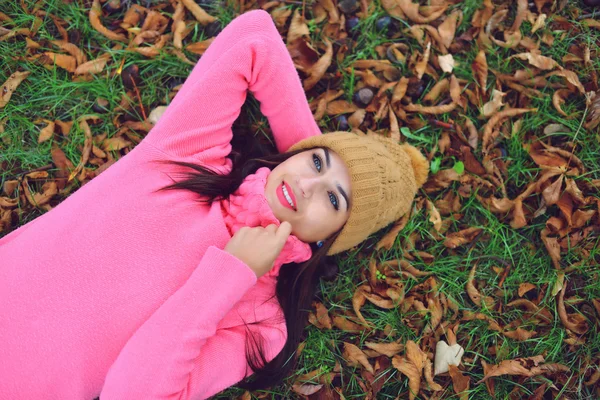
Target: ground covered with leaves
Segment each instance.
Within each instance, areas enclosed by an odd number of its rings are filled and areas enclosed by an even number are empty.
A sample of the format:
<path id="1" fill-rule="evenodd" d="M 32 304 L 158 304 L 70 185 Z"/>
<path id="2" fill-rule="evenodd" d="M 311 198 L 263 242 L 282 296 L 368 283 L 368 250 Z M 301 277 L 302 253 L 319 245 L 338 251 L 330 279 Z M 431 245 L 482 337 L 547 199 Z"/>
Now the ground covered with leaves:
<path id="1" fill-rule="evenodd" d="M 299 367 L 283 386 L 250 394 L 233 387 L 219 396 L 227 398 L 394 399 L 437 398 L 585 399 L 600 398 L 600 277 L 598 241 L 600 230 L 600 169 L 598 72 L 600 68 L 600 10 L 583 3 L 551 0 L 478 1 L 434 0 L 417 3 L 410 0 L 321 0 L 317 1 L 211 0 L 16 0 L 0 4 L 0 172 L 0 236 L 50 210 L 134 148 L 148 132 L 213 39 L 236 15 L 260 7 L 271 14 L 297 67 L 315 117 L 323 132 L 342 130 L 379 133 L 418 146 L 431 162 L 431 176 L 417 197 L 411 213 L 380 234 L 337 259 L 340 273 L 335 280 L 322 283 L 299 350 Z M 250 96 L 235 129 L 268 140 L 270 130 L 257 102 Z"/>

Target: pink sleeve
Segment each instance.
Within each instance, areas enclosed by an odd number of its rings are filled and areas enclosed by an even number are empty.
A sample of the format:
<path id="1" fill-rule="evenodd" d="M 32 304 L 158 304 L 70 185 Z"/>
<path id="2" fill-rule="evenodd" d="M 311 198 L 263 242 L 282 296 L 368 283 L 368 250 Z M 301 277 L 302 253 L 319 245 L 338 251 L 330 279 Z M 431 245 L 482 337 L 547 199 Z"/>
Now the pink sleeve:
<path id="1" fill-rule="evenodd" d="M 215 39 L 193 69 L 190 75 L 157 124 L 144 139 L 167 154 L 184 157 L 190 156 L 221 165 L 231 149 L 232 125 L 239 115 L 249 88 L 261 104 L 261 112 L 267 117 L 273 132 L 278 150 L 283 152 L 300 140 L 321 133 L 311 111 L 299 77 L 288 51 L 269 14 L 262 10 L 253 10 L 234 19 Z"/>
<path id="2" fill-rule="evenodd" d="M 233 328 L 217 330 L 217 324 L 242 297 L 247 290 L 257 282 L 257 276 L 248 266 L 227 252 L 211 246 L 206 252 L 201 262 L 185 284 L 177 291 L 137 330 L 124 347 L 109 370 L 100 396 L 100 400 L 145 399 L 205 399 L 235 384 L 251 373 L 245 358 L 246 329 L 244 325 Z M 259 332 L 265 337 L 270 360 L 282 349 L 286 339 L 286 333 L 260 324 Z"/>

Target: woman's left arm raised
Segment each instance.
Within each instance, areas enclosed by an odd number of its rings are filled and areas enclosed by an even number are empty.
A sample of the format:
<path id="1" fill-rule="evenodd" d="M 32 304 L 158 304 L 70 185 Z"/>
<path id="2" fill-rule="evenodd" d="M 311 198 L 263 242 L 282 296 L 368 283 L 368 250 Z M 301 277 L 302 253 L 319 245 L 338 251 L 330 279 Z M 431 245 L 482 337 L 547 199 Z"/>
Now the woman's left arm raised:
<path id="1" fill-rule="evenodd" d="M 143 399 L 147 400 L 186 399 L 205 399 L 237 383 L 251 373 L 245 358 L 246 328 L 242 326 L 217 330 L 217 325 L 257 280 L 256 274 L 244 263 L 225 251 L 214 247 L 209 247 L 199 265 L 184 285 L 162 304 L 142 326 L 130 338 L 109 370 L 99 400 Z M 257 327 L 266 341 L 267 360 L 272 359 L 282 350 L 287 334 L 276 327 L 262 324 Z"/>
<path id="2" fill-rule="evenodd" d="M 269 14 L 262 10 L 253 10 L 234 19 L 215 39 L 193 69 L 190 75 L 157 124 L 144 140 L 171 156 L 196 157 L 203 161 L 221 165 L 231 150 L 232 125 L 239 115 L 247 94 L 247 89 L 251 91 L 260 102 L 260 110 L 268 119 L 279 151 L 283 152 L 300 140 L 321 133 L 311 111 L 299 77 L 288 51 Z"/>

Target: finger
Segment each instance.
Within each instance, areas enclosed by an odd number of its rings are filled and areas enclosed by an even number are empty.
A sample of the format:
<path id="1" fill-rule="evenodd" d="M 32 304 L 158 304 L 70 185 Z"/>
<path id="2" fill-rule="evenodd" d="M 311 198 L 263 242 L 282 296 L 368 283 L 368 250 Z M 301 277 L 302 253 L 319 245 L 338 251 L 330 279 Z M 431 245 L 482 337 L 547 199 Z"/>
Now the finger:
<path id="1" fill-rule="evenodd" d="M 290 235 L 292 230 L 292 227 L 290 223 L 286 221 L 285 221 L 280 224 L 280 225 L 277 230 L 276 234 L 277 240 L 278 238 L 282 246 Z"/>
<path id="2" fill-rule="evenodd" d="M 275 234 L 277 231 L 277 225 L 273 224 L 269 224 L 265 229 L 268 233 Z"/>

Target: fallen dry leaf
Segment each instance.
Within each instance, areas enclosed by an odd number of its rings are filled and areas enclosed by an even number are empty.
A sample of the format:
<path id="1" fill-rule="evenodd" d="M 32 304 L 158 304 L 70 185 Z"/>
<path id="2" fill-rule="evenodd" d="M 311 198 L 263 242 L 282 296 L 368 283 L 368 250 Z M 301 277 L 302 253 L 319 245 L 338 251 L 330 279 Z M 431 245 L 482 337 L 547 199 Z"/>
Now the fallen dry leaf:
<path id="1" fill-rule="evenodd" d="M 436 11 L 432 13 L 426 17 L 419 12 L 419 3 L 413 3 L 412 0 L 396 0 L 398 5 L 402 11 L 411 21 L 416 22 L 420 24 L 426 24 L 437 19 L 446 11 L 447 5 L 445 4 Z"/>
<path id="2" fill-rule="evenodd" d="M 461 371 L 459 370 L 457 366 L 453 365 L 449 365 L 449 374 L 451 377 L 453 384 L 453 388 L 456 394 L 458 394 L 461 400 L 468 400 L 468 392 L 470 385 L 470 377 L 463 375 Z"/>
<path id="3" fill-rule="evenodd" d="M 49 122 L 48 122 L 47 126 L 41 129 L 40 132 L 38 139 L 38 143 L 40 143 L 44 142 L 48 140 L 53 137 L 55 127 L 55 123 L 51 121 Z"/>
<path id="4" fill-rule="evenodd" d="M 486 381 L 492 377 L 506 375 L 513 375 L 530 377 L 547 373 L 552 373 L 558 371 L 569 372 L 569 368 L 559 364 L 542 364 L 544 360 L 543 356 L 539 355 L 538 356 L 523 358 L 519 358 L 511 360 L 506 360 L 501 362 L 497 365 L 492 365 L 485 374 L 484 378 L 476 383 L 479 384 Z"/>
<path id="5" fill-rule="evenodd" d="M 482 115 L 486 118 L 488 118 L 498 111 L 504 104 L 502 100 L 506 93 L 493 89 L 492 93 L 492 97 L 490 101 L 485 104 L 482 109 Z"/>
<path id="6" fill-rule="evenodd" d="M 361 364 L 369 373 L 374 373 L 373 367 L 369 362 L 366 355 L 359 348 L 353 344 L 345 342 L 343 342 L 344 346 L 343 357 L 348 363 L 349 365 L 357 367 Z"/>
<path id="7" fill-rule="evenodd" d="M 519 53 L 508 58 L 517 58 L 528 61 L 532 65 L 543 70 L 551 70 L 559 66 L 558 63 L 551 58 L 550 57 L 542 56 L 540 50 L 534 49 L 529 52 L 525 53 Z"/>
<path id="8" fill-rule="evenodd" d="M 309 76 L 304 82 L 303 85 L 304 90 L 307 91 L 313 87 L 321 80 L 327 69 L 331 65 L 333 54 L 333 48 L 331 42 L 324 38 L 323 40 L 327 47 L 325 53 L 311 68 L 306 71 Z"/>
<path id="9" fill-rule="evenodd" d="M 455 248 L 471 242 L 481 231 L 483 229 L 474 227 L 470 227 L 457 232 L 452 233 L 447 235 L 444 243 L 445 246 L 453 249 Z"/>
<path id="10" fill-rule="evenodd" d="M 124 35 L 116 33 L 110 30 L 103 25 L 100 19 L 102 15 L 102 9 L 99 0 L 93 0 L 93 2 L 89 14 L 90 25 L 95 29 L 101 34 L 111 40 L 114 40 L 122 42 L 127 42 L 127 38 Z"/>
<path id="11" fill-rule="evenodd" d="M 9 76 L 9 77 L 3 84 L 0 88 L 0 95 L 1 93 L 0 102 L 0 108 L 5 107 L 14 92 L 19 85 L 30 73 L 28 70 L 23 72 L 15 72 Z"/>
<path id="12" fill-rule="evenodd" d="M 103 71 L 108 61 L 108 58 L 99 57 L 99 58 L 87 62 L 78 66 L 74 71 L 75 75 L 81 75 L 90 73 L 95 74 L 99 73 Z"/>
<path id="13" fill-rule="evenodd" d="M 216 18 L 210 15 L 201 7 L 193 0 L 180 0 L 185 7 L 193 14 L 197 21 L 201 23 L 202 25 L 206 25 L 212 22 L 216 21 Z"/>

